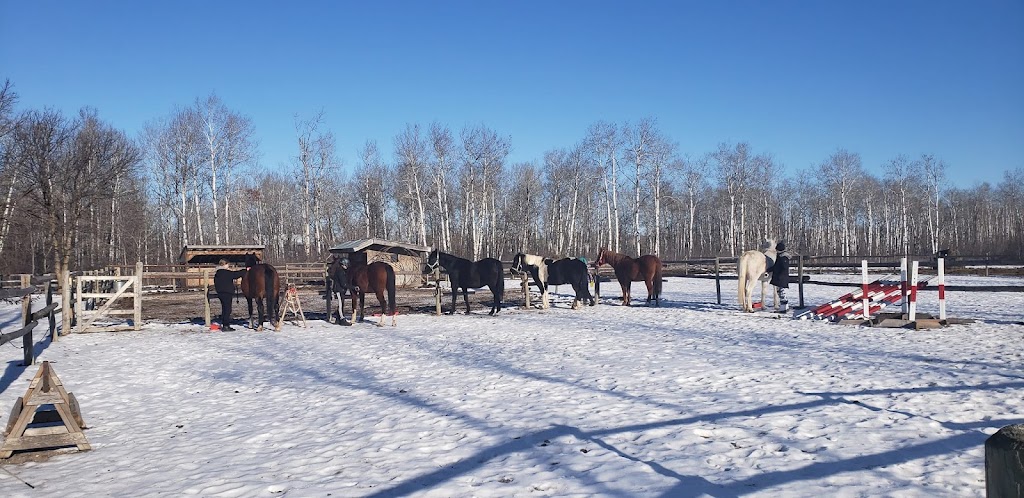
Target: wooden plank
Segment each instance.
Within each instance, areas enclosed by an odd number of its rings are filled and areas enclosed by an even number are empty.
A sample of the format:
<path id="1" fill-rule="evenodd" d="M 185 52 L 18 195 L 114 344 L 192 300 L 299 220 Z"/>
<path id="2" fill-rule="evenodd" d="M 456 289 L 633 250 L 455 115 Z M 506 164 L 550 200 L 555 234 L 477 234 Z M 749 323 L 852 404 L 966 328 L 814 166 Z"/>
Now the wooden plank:
<path id="1" fill-rule="evenodd" d="M 56 303 L 52 303 L 39 310 L 32 313 L 31 317 L 32 321 L 37 321 L 43 318 L 49 317 L 51 312 L 59 313 L 60 309 L 57 308 L 58 304 Z"/>
<path id="2" fill-rule="evenodd" d="M 119 326 L 92 326 L 87 329 L 76 329 L 76 332 L 81 333 L 106 332 L 113 332 L 132 331 L 134 330 L 133 326 L 127 325 L 123 325 Z"/>
<path id="3" fill-rule="evenodd" d="M 37 427 L 30 427 L 26 429 L 23 438 L 29 438 L 33 437 L 63 434 L 69 434 L 68 428 L 62 425 L 53 425 L 55 426 Z"/>
<path id="4" fill-rule="evenodd" d="M 11 299 L 19 297 L 23 297 L 31 294 L 37 291 L 35 287 L 30 287 L 28 288 L 6 289 L 0 289 L 0 299 Z"/>
<path id="5" fill-rule="evenodd" d="M 48 448 L 55 448 L 71 446 L 77 446 L 83 450 L 91 448 L 84 434 L 80 432 L 69 432 L 71 433 L 44 435 L 25 437 L 10 437 L 5 440 L 2 450 L 0 450 L 0 458 L 6 458 L 11 455 L 3 456 L 2 452 Z M 86 445 L 86 449 L 81 447 Z"/>
<path id="6" fill-rule="evenodd" d="M 126 315 L 134 315 L 134 309 L 112 309 L 102 313 L 95 310 L 87 310 L 83 312 L 83 317 L 89 317 L 98 315 L 103 316 Z"/>
<path id="7" fill-rule="evenodd" d="M 137 294 L 133 292 L 126 292 L 119 294 L 115 292 L 111 293 L 87 292 L 83 293 L 81 297 L 85 299 L 112 299 L 116 296 L 121 297 L 130 297 L 134 298 Z"/>
<path id="8" fill-rule="evenodd" d="M 914 322 L 914 326 L 915 330 L 937 329 L 942 327 L 940 320 L 934 319 L 919 319 Z"/>
<path id="9" fill-rule="evenodd" d="M 22 397 L 18 397 L 14 405 L 10 414 L 8 422 L 6 426 L 4 434 L 5 436 L 11 433 L 23 410 L 23 402 Z"/>
<path id="10" fill-rule="evenodd" d="M 47 393 L 37 393 L 28 398 L 24 405 L 27 407 L 36 407 L 44 405 L 55 405 L 65 404 L 65 400 L 58 391 Z"/>
<path id="11" fill-rule="evenodd" d="M 95 281 L 130 281 L 135 277 L 131 276 L 100 276 L 84 276 L 78 277 L 90 282 Z"/>
<path id="12" fill-rule="evenodd" d="M 38 325 L 38 321 L 33 321 L 24 327 L 13 332 L 0 334 L 0 345 L 4 344 L 18 338 L 26 336 L 30 332 Z"/>

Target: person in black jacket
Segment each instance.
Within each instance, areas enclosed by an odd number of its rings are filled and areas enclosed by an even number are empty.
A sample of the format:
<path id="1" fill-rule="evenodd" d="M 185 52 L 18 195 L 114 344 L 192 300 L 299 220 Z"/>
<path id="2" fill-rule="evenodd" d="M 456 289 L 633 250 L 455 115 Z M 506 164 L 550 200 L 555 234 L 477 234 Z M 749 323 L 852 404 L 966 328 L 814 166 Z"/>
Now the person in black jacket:
<path id="1" fill-rule="evenodd" d="M 240 278 L 246 273 L 247 269 L 235 270 L 228 270 L 228 261 L 221 259 L 218 264 L 216 272 L 214 276 L 214 286 L 222 306 L 221 313 L 221 319 L 222 329 L 226 331 L 235 330 L 230 326 L 231 316 L 231 303 L 235 293 L 235 287 L 234 280 Z"/>
<path id="2" fill-rule="evenodd" d="M 789 285 L 789 279 L 790 255 L 786 250 L 785 241 L 779 241 L 776 248 L 777 253 L 775 262 L 771 269 L 771 274 L 770 284 L 777 288 L 778 301 L 778 312 L 783 313 L 788 312 L 788 301 L 785 295 Z"/>

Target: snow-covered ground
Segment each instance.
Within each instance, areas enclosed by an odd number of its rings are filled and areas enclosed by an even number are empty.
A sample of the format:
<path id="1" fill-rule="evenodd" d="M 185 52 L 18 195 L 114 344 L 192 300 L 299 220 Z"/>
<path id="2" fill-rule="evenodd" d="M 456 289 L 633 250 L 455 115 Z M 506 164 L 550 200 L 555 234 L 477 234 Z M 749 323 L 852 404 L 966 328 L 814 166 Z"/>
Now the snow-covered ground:
<path id="1" fill-rule="evenodd" d="M 400 315 L 397 327 L 378 328 L 367 323 L 347 328 L 313 321 L 307 329 L 286 324 L 281 332 L 212 332 L 193 324 L 149 323 L 139 332 L 78 334 L 39 344 L 39 361 L 47 360 L 80 403 L 92 450 L 0 466 L 0 496 L 477 496 L 984 496 L 984 439 L 1003 426 L 1024 421 L 1024 302 L 1020 293 L 948 292 L 950 316 L 979 319 L 976 323 L 926 331 L 869 328 L 769 318 L 769 313 L 746 315 L 735 311 L 735 282 L 723 284 L 724 306 L 715 305 L 714 280 L 669 278 L 663 308 L 617 306 L 618 286 L 606 283 L 602 305 L 573 312 L 564 293 L 549 311 L 506 309 L 495 318 L 478 306 L 472 316 Z M 6 368 L 0 381 L 0 413 L 7 414 L 38 368 L 20 368 L 21 349 L 6 344 L 0 350 Z M 1022 278 L 954 277 L 946 279 L 949 285 L 1024 285 Z M 806 304 L 818 305 L 853 289 L 809 285 Z M 935 292 L 922 294 L 921 311 L 936 312 Z M 6 330 L 16 309 L 8 306 L 3 324 Z M 644 298 L 643 284 L 634 284 L 634 295 Z M 834 278 L 857 283 L 857 275 Z"/>

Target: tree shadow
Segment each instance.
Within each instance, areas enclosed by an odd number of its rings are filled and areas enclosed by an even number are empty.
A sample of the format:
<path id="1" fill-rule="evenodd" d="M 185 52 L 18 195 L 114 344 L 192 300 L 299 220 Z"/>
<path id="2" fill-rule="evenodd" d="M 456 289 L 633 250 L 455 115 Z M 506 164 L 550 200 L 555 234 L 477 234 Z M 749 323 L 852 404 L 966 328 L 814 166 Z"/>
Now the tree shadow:
<path id="1" fill-rule="evenodd" d="M 27 370 L 36 365 L 23 365 L 24 358 L 16 360 L 8 361 L 4 372 L 0 377 L 0 393 L 4 392 Z M 43 338 L 39 340 L 35 340 L 33 346 L 33 358 L 37 358 L 50 346 L 52 339 L 49 334 L 44 334 Z M 34 339 L 41 329 L 39 325 L 33 332 Z M 17 343 L 21 343 L 22 339 L 11 340 L 11 344 Z M 23 351 L 21 347 L 16 349 L 21 351 L 23 357 Z"/>

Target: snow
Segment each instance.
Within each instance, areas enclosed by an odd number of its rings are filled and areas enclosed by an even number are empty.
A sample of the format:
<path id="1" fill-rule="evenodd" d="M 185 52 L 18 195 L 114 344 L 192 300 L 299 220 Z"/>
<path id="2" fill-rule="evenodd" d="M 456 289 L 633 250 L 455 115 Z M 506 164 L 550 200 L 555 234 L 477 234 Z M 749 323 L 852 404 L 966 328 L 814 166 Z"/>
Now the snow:
<path id="1" fill-rule="evenodd" d="M 600 305 L 573 311 L 565 285 L 549 310 L 506 309 L 493 318 L 479 305 L 471 316 L 400 315 L 397 327 L 375 327 L 369 322 L 347 328 L 310 320 L 308 329 L 286 324 L 280 332 L 213 332 L 194 324 L 149 323 L 139 332 L 76 334 L 36 346 L 80 403 L 92 451 L 67 450 L 49 458 L 1 464 L 0 496 L 419 496 L 423 497 L 592 496 L 984 496 L 984 440 L 1003 426 L 1024 422 L 1021 293 L 947 292 L 949 316 L 979 319 L 976 323 L 924 331 L 843 326 L 819 321 L 771 319 L 772 313 L 742 314 L 735 310 L 735 286 L 723 285 L 724 306 L 716 305 L 714 280 L 671 278 L 665 284 L 663 308 L 617 306 L 618 286 L 605 285 Z M 7 368 L 0 382 L 0 412 L 7 414 L 38 368 L 20 368 L 21 348 L 1 347 Z M 1023 285 L 1024 279 L 948 276 L 947 285 Z M 806 303 L 815 306 L 854 289 L 808 285 Z M 936 294 L 924 293 L 919 306 L 922 312 L 937 312 Z M 634 284 L 634 295 L 646 296 L 642 284 Z M 17 307 L 4 307 L 5 324 Z M 832 278 L 857 283 L 859 275 Z"/>

